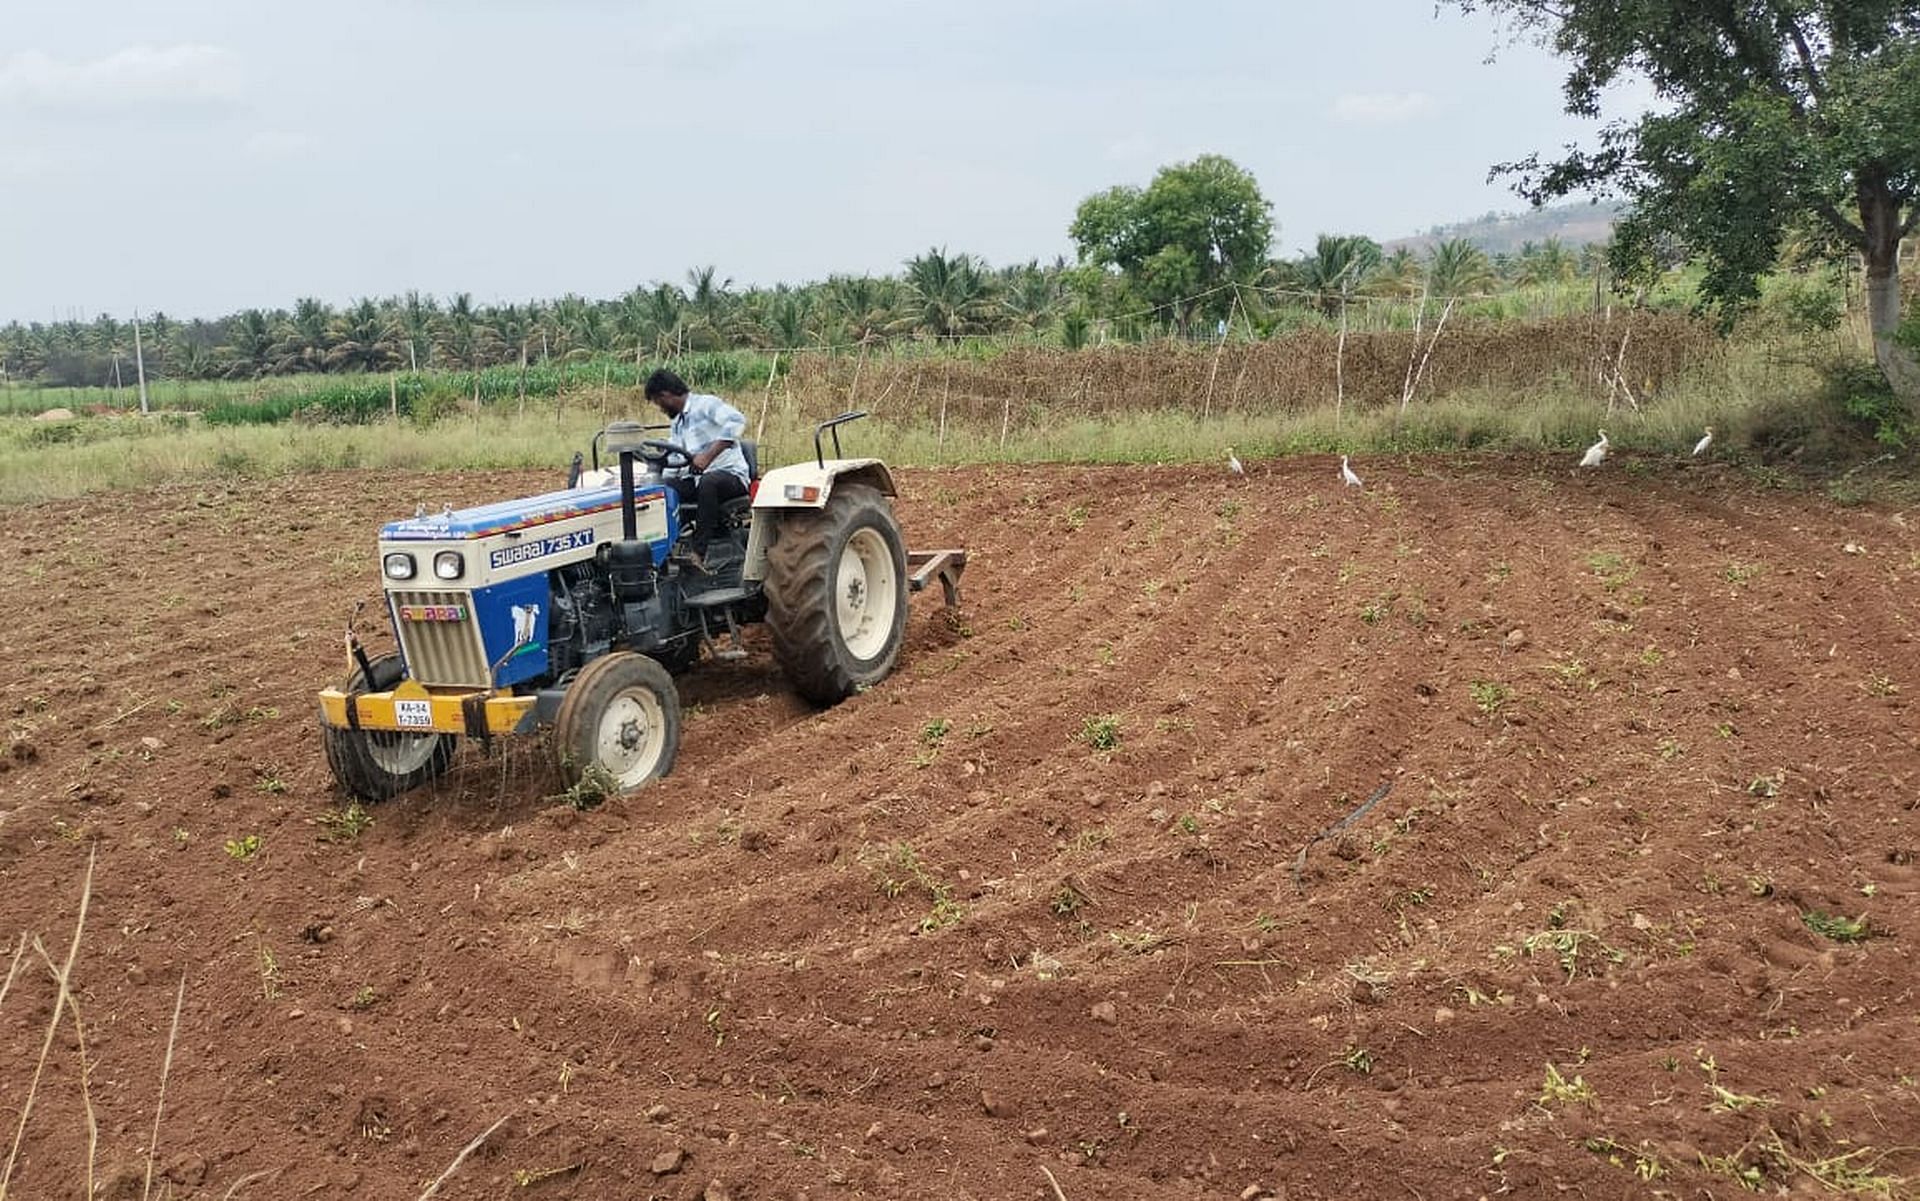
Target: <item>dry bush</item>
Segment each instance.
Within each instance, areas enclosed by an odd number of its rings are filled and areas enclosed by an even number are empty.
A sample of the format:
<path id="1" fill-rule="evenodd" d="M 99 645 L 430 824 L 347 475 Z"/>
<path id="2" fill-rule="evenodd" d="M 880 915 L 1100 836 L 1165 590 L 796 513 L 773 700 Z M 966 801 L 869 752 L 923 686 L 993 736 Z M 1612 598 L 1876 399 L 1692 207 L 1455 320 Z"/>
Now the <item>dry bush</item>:
<path id="1" fill-rule="evenodd" d="M 804 354 L 794 360 L 786 383 L 792 394 L 809 398 L 829 396 L 894 421 L 948 422 L 978 427 L 1007 421 L 1017 430 L 1042 417 L 1099 417 L 1151 410 L 1208 409 L 1218 413 L 1302 412 L 1335 403 L 1337 332 L 1309 327 L 1260 342 L 1123 344 L 1076 351 L 1017 346 L 989 355 L 929 355 L 910 347 L 859 355 Z M 1501 390 L 1523 405 L 1530 390 L 1582 391 L 1604 401 L 1625 340 L 1622 376 L 1641 399 L 1722 353 L 1722 342 L 1705 322 L 1682 315 L 1642 312 L 1525 322 L 1450 323 L 1431 353 L 1416 397 L 1429 398 L 1468 388 Z M 1344 351 L 1345 404 L 1358 411 L 1399 402 L 1411 362 L 1433 337 L 1432 312 L 1426 329 L 1349 332 Z"/>

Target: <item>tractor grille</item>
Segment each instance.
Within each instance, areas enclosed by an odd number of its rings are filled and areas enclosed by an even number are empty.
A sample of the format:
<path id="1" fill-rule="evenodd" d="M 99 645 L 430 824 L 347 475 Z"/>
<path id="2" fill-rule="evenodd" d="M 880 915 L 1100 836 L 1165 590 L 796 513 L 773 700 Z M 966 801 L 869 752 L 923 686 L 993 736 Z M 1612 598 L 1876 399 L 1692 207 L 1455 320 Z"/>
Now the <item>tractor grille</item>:
<path id="1" fill-rule="evenodd" d="M 409 590 L 390 593 L 400 639 L 411 677 L 424 685 L 484 688 L 492 684 L 471 593 L 460 590 Z M 422 620 L 408 615 L 408 609 L 443 610 L 456 606 L 461 612 L 461 620 Z"/>

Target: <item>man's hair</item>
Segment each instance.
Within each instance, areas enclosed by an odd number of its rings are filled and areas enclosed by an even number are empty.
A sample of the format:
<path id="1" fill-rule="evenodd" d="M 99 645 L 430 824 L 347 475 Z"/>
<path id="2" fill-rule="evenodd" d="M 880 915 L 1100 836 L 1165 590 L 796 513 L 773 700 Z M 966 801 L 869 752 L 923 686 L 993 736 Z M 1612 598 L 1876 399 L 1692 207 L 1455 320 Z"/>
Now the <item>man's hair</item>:
<path id="1" fill-rule="evenodd" d="M 671 370 L 661 368 L 654 371 L 648 376 L 644 384 L 644 396 L 650 400 L 662 395 L 685 396 L 689 394 L 689 388 L 683 379 Z"/>

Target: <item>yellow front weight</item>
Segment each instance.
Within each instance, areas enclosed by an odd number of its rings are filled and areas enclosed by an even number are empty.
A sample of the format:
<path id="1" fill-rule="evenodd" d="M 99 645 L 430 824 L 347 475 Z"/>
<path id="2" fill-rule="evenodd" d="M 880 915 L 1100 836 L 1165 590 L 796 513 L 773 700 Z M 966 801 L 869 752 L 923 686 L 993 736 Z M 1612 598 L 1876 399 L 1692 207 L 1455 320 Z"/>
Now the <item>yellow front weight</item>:
<path id="1" fill-rule="evenodd" d="M 535 705 L 535 697 L 462 690 L 432 691 L 412 680 L 404 680 L 390 692 L 349 694 L 332 687 L 319 693 L 324 723 L 337 728 L 419 733 L 507 735 L 516 731 Z M 478 728 L 479 722 L 469 723 L 469 711 L 483 712 L 485 729 Z"/>

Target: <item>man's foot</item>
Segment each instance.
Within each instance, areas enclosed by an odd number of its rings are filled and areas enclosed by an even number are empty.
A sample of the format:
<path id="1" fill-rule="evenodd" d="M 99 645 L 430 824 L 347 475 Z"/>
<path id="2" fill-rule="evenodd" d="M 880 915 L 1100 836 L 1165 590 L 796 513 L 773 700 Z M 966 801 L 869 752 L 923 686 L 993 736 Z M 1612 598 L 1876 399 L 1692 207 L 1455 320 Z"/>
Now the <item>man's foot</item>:
<path id="1" fill-rule="evenodd" d="M 689 549 L 683 553 L 682 562 L 686 569 L 694 573 L 702 575 L 711 575 L 710 571 L 706 564 L 704 556 L 700 551 Z"/>

